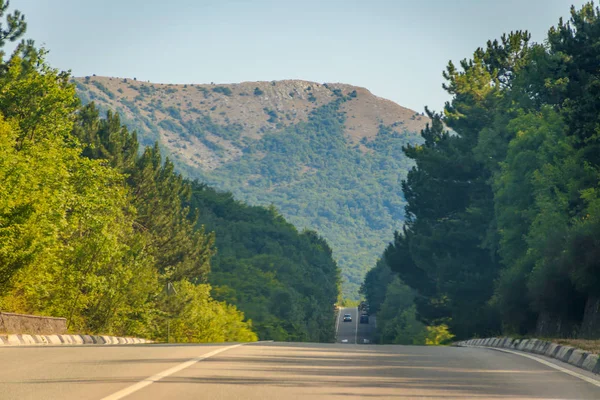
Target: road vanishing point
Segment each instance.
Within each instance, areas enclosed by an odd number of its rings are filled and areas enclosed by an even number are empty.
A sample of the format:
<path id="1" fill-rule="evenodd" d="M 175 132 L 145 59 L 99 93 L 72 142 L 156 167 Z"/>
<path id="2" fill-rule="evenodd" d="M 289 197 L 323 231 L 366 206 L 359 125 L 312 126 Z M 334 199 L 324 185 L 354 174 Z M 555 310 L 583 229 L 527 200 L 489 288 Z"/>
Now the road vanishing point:
<path id="1" fill-rule="evenodd" d="M 212 399 L 216 400 L 359 399 L 587 399 L 600 399 L 600 381 L 597 376 L 553 360 L 558 369 L 529 358 L 492 349 L 474 348 L 360 344 L 371 336 L 376 322 L 371 318 L 368 324 L 359 324 L 357 309 L 341 309 L 339 319 L 347 312 L 353 316 L 353 322 L 338 322 L 338 344 L 261 342 L 245 344 L 174 345 L 163 344 L 119 346 L 20 346 L 0 348 L 0 399 L 5 400 L 72 400 L 101 400 Z"/>

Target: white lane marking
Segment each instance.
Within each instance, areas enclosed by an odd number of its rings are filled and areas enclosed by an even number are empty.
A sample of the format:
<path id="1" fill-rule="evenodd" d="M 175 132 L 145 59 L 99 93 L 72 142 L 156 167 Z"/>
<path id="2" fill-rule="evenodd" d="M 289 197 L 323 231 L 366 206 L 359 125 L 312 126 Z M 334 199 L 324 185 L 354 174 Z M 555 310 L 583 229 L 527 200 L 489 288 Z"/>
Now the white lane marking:
<path id="1" fill-rule="evenodd" d="M 119 400 L 152 384 L 162 379 L 180 371 L 193 365 L 198 362 L 220 353 L 244 345 L 244 343 L 221 348 L 189 360 L 183 363 L 158 373 L 143 380 L 133 385 L 119 391 L 100 400 Z"/>
<path id="2" fill-rule="evenodd" d="M 358 328 L 358 316 L 359 318 L 358 312 L 358 308 L 356 308 L 356 318 L 355 335 L 355 344 L 357 344 Z"/>
<path id="3" fill-rule="evenodd" d="M 339 324 L 342 314 L 342 308 L 338 309 L 340 310 L 338 316 L 337 315 L 336 330 L 336 339 L 338 338 Z"/>
<path id="4" fill-rule="evenodd" d="M 600 388 L 600 381 L 594 379 L 570 370 L 538 357 L 510 350 L 498 348 L 482 346 L 476 346 L 478 347 L 496 350 L 517 355 L 531 359 L 562 372 L 592 384 Z"/>

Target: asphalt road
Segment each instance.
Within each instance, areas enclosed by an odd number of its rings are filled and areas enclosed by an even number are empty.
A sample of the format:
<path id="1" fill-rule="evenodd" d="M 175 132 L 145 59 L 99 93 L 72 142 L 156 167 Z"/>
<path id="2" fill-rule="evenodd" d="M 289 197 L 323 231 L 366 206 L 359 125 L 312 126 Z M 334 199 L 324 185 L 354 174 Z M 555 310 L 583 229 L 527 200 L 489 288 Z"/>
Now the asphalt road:
<path id="1" fill-rule="evenodd" d="M 358 310 L 355 308 L 342 308 L 338 315 L 337 328 L 337 343 L 359 344 L 372 343 L 374 342 L 374 338 L 376 323 L 376 318 L 370 315 L 368 324 L 360 323 Z M 351 314 L 352 318 L 352 322 L 344 322 L 343 319 L 344 314 Z"/>
<path id="2" fill-rule="evenodd" d="M 358 311 L 356 307 L 352 308 L 342 308 L 339 310 L 336 330 L 337 333 L 336 338 L 337 343 L 341 343 L 356 344 L 358 339 L 357 340 L 358 318 Z M 349 314 L 353 317 L 351 322 L 344 322 L 343 319 L 344 314 Z"/>
<path id="3" fill-rule="evenodd" d="M 357 343 L 362 344 L 375 343 L 374 339 L 376 327 L 376 317 L 371 315 L 369 318 L 369 322 L 361 324 L 359 320 L 357 335 Z"/>
<path id="4" fill-rule="evenodd" d="M 27 347 L 0 348 L 0 399 L 89 400 L 226 399 L 254 400 L 305 399 L 498 399 L 600 399 L 600 388 L 530 359 L 489 349 L 444 347 L 388 346 L 344 344 L 312 344 L 256 343 L 235 347 L 220 345 L 178 345 Z"/>

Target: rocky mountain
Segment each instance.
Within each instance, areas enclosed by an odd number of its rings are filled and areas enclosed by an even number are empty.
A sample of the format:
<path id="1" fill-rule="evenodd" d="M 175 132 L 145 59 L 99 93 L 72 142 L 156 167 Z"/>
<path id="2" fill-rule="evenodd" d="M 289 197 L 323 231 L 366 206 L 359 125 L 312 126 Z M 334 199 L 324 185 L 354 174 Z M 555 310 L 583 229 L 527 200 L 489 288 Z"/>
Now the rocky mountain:
<path id="1" fill-rule="evenodd" d="M 373 265 L 394 231 L 402 226 L 404 201 L 401 192 L 401 182 L 411 165 L 402 152 L 402 145 L 420 143 L 419 132 L 428 121 L 427 117 L 372 94 L 367 89 L 339 83 L 325 84 L 296 80 L 231 84 L 157 84 L 130 79 L 91 76 L 75 79 L 78 94 L 84 103 L 94 101 L 101 109 L 119 112 L 124 123 L 138 131 L 140 142 L 147 145 L 158 142 L 184 175 L 203 181 L 216 188 L 233 192 L 235 196 L 252 204 L 273 205 L 290 221 L 300 228 L 314 229 L 329 241 L 345 278 L 343 289 L 345 297 L 355 298 L 364 272 Z"/>

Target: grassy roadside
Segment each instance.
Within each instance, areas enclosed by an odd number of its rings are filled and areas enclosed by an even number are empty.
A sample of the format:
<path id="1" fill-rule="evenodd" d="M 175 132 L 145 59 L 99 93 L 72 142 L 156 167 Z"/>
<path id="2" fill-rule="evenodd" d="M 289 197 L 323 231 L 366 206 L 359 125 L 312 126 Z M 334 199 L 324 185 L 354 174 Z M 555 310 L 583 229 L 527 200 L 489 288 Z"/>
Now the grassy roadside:
<path id="1" fill-rule="evenodd" d="M 575 347 L 594 354 L 600 354 L 600 340 L 571 339 L 544 338 L 545 340 L 564 345 Z"/>
<path id="2" fill-rule="evenodd" d="M 530 336 L 508 335 L 495 337 L 509 337 L 515 340 L 536 339 L 540 340 L 559 344 L 565 346 L 569 346 L 577 348 L 585 351 L 590 353 L 600 355 L 600 339 L 579 339 L 557 338 L 540 337 Z"/>

